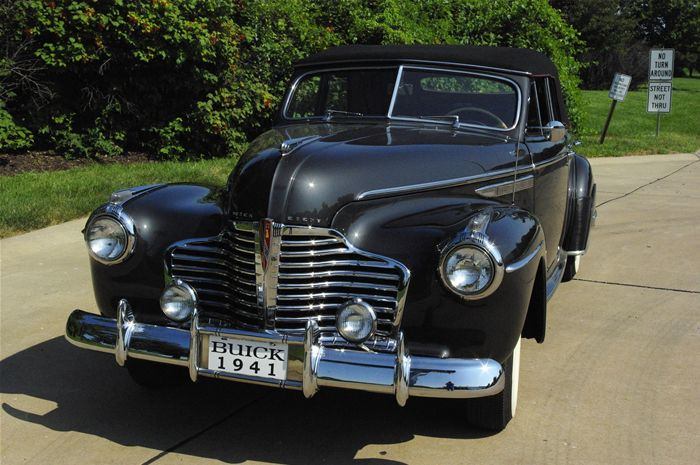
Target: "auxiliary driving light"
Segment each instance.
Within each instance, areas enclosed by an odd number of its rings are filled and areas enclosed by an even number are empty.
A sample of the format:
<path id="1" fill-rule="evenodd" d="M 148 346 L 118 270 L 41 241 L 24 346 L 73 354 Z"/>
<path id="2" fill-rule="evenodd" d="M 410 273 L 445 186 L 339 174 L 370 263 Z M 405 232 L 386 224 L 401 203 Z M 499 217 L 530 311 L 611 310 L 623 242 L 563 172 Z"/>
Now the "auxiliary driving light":
<path id="1" fill-rule="evenodd" d="M 367 340 L 375 333 L 377 324 L 376 315 L 371 305 L 358 298 L 344 304 L 338 312 L 336 320 L 337 329 L 341 336 L 350 342 L 355 343 L 361 343 Z"/>
<path id="2" fill-rule="evenodd" d="M 175 283 L 167 287 L 163 292 L 160 298 L 160 306 L 164 314 L 169 318 L 174 321 L 180 322 L 190 318 L 194 311 L 196 304 L 196 293 L 192 287 L 178 279 Z"/>

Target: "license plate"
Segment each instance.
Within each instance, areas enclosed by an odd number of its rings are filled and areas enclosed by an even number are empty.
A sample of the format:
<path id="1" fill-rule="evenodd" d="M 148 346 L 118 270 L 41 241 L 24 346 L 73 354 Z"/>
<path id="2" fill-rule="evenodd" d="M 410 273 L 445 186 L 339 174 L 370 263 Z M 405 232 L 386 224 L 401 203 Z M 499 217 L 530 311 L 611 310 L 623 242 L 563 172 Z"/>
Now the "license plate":
<path id="1" fill-rule="evenodd" d="M 261 342 L 256 342 L 228 337 L 210 336 L 209 345 L 208 369 L 229 373 L 281 380 L 285 380 L 286 376 L 288 353 L 288 344 Z"/>

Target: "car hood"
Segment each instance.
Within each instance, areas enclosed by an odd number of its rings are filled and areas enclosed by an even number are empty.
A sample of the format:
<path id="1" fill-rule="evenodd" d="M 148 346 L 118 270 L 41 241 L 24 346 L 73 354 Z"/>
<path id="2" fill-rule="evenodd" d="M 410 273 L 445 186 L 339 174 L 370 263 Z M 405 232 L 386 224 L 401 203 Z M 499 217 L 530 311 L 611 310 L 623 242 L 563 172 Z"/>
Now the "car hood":
<path id="1" fill-rule="evenodd" d="M 476 175 L 510 166 L 516 144 L 505 137 L 474 131 L 454 130 L 443 125 L 351 124 L 334 123 L 281 126 L 265 133 L 254 141 L 231 175 L 228 186 L 230 213 L 234 219 L 255 220 L 268 217 L 282 223 L 330 226 L 333 216 L 342 206 L 354 201 L 364 192 Z M 285 142 L 293 148 L 283 155 L 280 147 Z"/>

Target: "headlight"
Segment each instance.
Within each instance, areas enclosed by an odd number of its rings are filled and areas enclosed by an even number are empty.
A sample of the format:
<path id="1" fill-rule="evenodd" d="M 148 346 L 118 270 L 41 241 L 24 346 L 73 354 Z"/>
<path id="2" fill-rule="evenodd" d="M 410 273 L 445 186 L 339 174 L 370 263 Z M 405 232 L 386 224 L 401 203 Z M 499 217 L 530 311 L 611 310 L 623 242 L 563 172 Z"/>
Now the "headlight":
<path id="1" fill-rule="evenodd" d="M 376 315 L 371 305 L 359 299 L 354 299 L 343 306 L 339 311 L 336 318 L 336 326 L 341 336 L 347 340 L 354 343 L 362 343 L 371 337 L 376 330 Z"/>
<path id="2" fill-rule="evenodd" d="M 503 276 L 503 264 L 499 252 L 482 234 L 476 237 L 472 236 L 469 242 L 457 244 L 449 248 L 442 257 L 440 267 L 440 277 L 447 288 L 466 299 L 473 300 L 486 297 L 494 292 L 500 284 Z"/>
<path id="3" fill-rule="evenodd" d="M 189 318 L 194 311 L 196 304 L 196 292 L 188 285 L 178 279 L 174 284 L 167 287 L 162 294 L 160 298 L 160 306 L 164 314 L 172 320 L 180 322 Z"/>
<path id="4" fill-rule="evenodd" d="M 118 261 L 123 258 L 128 249 L 129 243 L 129 236 L 123 224 L 116 219 L 110 216 L 101 216 L 94 219 L 90 222 L 86 230 L 85 237 L 89 252 L 96 260 L 105 263 L 113 263 Z"/>
<path id="5" fill-rule="evenodd" d="M 494 272 L 494 265 L 491 259 L 487 253 L 481 249 L 473 246 L 462 246 L 453 249 L 446 258 L 443 265 L 443 273 L 446 280 L 446 284 L 456 292 L 463 294 L 475 294 L 487 287 L 489 283 L 493 280 Z"/>

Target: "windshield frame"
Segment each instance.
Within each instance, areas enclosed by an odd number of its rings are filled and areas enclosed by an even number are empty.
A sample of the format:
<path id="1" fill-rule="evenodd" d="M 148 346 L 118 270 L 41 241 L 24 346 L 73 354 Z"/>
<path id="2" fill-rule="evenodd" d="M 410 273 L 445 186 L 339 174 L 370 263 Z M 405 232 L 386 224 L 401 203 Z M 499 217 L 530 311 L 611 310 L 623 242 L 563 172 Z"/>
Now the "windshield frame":
<path id="1" fill-rule="evenodd" d="M 339 119 L 348 119 L 355 120 L 362 119 L 398 121 L 402 121 L 445 125 L 454 127 L 469 127 L 504 132 L 510 132 L 518 128 L 521 118 L 522 104 L 522 92 L 519 84 L 514 80 L 504 76 L 465 69 L 463 70 L 450 67 L 411 65 L 401 64 L 399 65 L 371 66 L 351 66 L 313 69 L 300 74 L 293 81 L 288 91 L 283 104 L 281 115 L 284 120 L 292 122 L 331 121 L 327 115 L 315 115 L 298 118 L 290 117 L 287 112 L 298 85 L 308 75 L 325 73 L 337 71 L 389 69 L 397 70 L 396 77 L 389 106 L 385 115 L 335 116 Z M 393 115 L 394 106 L 401 80 L 403 76 L 404 70 L 430 71 L 461 74 L 490 79 L 507 83 L 515 89 L 516 99 L 515 117 L 512 125 L 506 128 L 500 128 L 492 126 L 461 122 L 456 126 L 451 122 L 439 119 L 432 119 L 425 117 L 397 116 Z"/>

